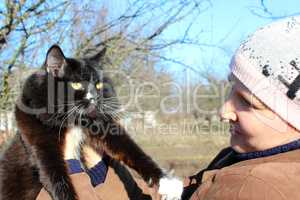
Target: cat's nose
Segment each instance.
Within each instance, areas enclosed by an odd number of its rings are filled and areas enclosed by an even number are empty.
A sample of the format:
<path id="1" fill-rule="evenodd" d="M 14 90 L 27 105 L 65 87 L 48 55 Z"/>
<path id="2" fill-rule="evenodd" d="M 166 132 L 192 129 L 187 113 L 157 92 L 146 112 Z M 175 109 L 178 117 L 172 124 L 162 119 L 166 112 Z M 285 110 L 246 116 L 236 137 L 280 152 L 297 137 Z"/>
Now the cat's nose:
<path id="1" fill-rule="evenodd" d="M 90 92 L 86 94 L 86 99 L 90 101 L 90 103 L 94 103 L 93 104 L 95 103 L 95 99 L 94 94 L 93 96 Z"/>
<path id="2" fill-rule="evenodd" d="M 91 98 L 90 101 L 91 104 L 95 104 L 95 98 Z"/>
<path id="3" fill-rule="evenodd" d="M 91 92 L 89 92 L 86 94 L 86 98 L 89 99 L 93 98 L 93 94 L 92 96 Z"/>

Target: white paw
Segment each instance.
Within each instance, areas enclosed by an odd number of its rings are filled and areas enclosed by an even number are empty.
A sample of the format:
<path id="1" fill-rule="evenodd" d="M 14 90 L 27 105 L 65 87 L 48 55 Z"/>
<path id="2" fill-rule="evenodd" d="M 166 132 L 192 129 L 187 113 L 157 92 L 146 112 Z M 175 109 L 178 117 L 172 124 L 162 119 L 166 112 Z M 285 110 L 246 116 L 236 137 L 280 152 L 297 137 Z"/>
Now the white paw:
<path id="1" fill-rule="evenodd" d="M 162 199 L 165 200 L 179 200 L 181 199 L 181 195 L 183 191 L 183 185 L 182 181 L 175 177 L 164 177 L 160 179 L 159 184 L 159 188 L 158 192 L 162 195 Z"/>

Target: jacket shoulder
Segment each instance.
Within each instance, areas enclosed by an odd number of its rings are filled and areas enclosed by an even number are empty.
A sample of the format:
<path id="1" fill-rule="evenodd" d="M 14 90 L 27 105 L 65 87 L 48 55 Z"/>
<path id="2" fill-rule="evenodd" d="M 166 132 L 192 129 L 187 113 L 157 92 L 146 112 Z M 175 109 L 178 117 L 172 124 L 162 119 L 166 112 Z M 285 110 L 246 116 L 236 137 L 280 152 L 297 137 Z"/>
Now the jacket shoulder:
<path id="1" fill-rule="evenodd" d="M 249 165 L 232 167 L 227 167 L 210 174 L 210 177 L 205 181 L 202 184 L 192 196 L 191 200 L 202 199 L 208 200 L 212 199 L 216 200 L 220 199 L 224 200 L 235 199 L 247 199 L 251 200 L 270 199 L 274 200 L 291 199 L 300 195 L 298 187 L 300 183 L 300 163 L 296 162 L 283 163 L 281 162 L 271 162 L 269 163 L 262 163 L 253 165 Z"/>

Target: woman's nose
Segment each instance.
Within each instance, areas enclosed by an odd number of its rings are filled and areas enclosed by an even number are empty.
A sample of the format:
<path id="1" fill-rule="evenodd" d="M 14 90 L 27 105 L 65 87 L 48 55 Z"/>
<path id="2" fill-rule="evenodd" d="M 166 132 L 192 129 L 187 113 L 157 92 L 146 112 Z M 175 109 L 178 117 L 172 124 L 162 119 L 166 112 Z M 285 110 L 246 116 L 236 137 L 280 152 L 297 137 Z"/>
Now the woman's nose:
<path id="1" fill-rule="evenodd" d="M 219 116 L 222 122 L 223 121 L 237 121 L 237 116 L 234 108 L 233 103 L 230 98 L 226 100 L 222 106 L 219 111 Z"/>

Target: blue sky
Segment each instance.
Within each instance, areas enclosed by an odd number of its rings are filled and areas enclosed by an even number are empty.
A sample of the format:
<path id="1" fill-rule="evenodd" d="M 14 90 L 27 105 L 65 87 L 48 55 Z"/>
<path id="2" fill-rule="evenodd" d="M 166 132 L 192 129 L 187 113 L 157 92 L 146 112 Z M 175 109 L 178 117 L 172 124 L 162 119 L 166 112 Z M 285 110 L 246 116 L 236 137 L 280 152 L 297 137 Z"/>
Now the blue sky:
<path id="1" fill-rule="evenodd" d="M 198 17 L 195 21 L 190 37 L 197 38 L 199 42 L 205 44 L 202 46 L 179 46 L 169 50 L 166 55 L 181 61 L 199 70 L 209 69 L 223 79 L 228 74 L 228 65 L 235 50 L 244 39 L 258 28 L 276 19 L 269 18 L 267 14 L 263 13 L 260 4 L 260 0 L 213 0 L 212 5 L 209 9 Z M 266 0 L 265 4 L 271 13 L 272 12 L 275 16 L 281 16 L 294 14 L 300 11 L 300 4 L 299 0 Z M 165 37 L 175 37 L 180 33 L 185 22 L 176 26 L 166 32 Z M 170 64 L 169 68 L 177 78 L 180 78 L 183 70 L 182 66 Z M 252 13 L 253 9 L 257 12 L 256 14 L 263 15 L 266 17 L 260 17 Z M 208 45 L 217 45 L 217 47 L 212 47 Z"/>
<path id="2" fill-rule="evenodd" d="M 249 34 L 253 32 L 259 27 L 271 22 L 273 19 L 269 18 L 266 14 L 262 12 L 262 8 L 260 4 L 261 0 L 212 0 L 210 5 L 207 0 L 203 0 L 204 4 L 200 7 L 208 7 L 207 10 L 197 17 L 191 16 L 185 20 L 172 26 L 163 35 L 164 38 L 175 38 L 180 37 L 190 21 L 194 21 L 189 37 L 195 39 L 202 45 L 198 46 L 188 45 L 177 45 L 165 51 L 165 56 L 185 63 L 198 71 L 203 71 L 207 69 L 214 73 L 221 78 L 225 78 L 228 72 L 228 65 L 235 50 L 239 45 L 241 41 L 245 39 Z M 269 10 L 276 16 L 290 15 L 299 12 L 300 15 L 300 0 L 265 0 L 265 4 Z M 111 17 L 114 18 L 124 11 L 127 1 L 119 0 L 102 0 L 108 4 Z M 166 63 L 162 62 L 162 67 L 172 73 L 177 80 L 182 79 L 182 75 L 185 68 L 183 66 L 172 63 Z M 268 17 L 260 17 L 252 13 L 253 9 L 258 13 Z M 159 21 L 160 13 L 149 13 L 149 15 L 154 14 Z M 76 0 L 80 3 L 84 2 L 88 2 L 91 0 Z M 49 45 L 48 44 L 46 48 L 42 48 L 45 53 Z M 199 75 L 194 73 L 196 79 Z M 173 0 L 165 0 L 169 3 Z M 152 32 L 151 27 L 147 30 Z M 163 0 L 152 0 L 160 2 Z M 0 7 L 4 5 L 0 3 Z M 41 58 L 40 64 L 43 60 Z"/>

